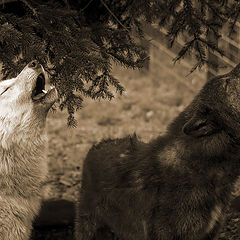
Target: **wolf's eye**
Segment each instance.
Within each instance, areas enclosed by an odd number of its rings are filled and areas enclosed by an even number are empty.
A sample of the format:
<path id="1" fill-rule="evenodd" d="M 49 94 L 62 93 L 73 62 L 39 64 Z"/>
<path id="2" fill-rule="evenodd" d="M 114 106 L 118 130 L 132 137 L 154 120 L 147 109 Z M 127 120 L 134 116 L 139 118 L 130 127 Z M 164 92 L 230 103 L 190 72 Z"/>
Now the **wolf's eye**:
<path id="1" fill-rule="evenodd" d="M 7 87 L 1 94 L 2 95 L 11 87 Z"/>

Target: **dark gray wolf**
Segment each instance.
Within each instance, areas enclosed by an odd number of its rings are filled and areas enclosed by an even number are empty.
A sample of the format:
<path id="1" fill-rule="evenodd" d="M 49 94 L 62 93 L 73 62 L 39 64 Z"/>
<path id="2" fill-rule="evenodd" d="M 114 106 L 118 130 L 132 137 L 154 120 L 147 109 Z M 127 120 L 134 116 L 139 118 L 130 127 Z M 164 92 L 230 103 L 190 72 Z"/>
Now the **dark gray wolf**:
<path id="1" fill-rule="evenodd" d="M 32 61 L 25 67 L 17 77 L 0 82 L 0 240 L 27 240 L 30 236 L 32 226 L 32 222 L 39 210 L 41 202 L 41 198 L 42 186 L 48 173 L 47 168 L 47 137 L 45 127 L 45 121 L 48 111 L 52 105 L 57 99 L 57 93 L 55 87 L 46 92 L 45 88 L 45 73 L 43 67 L 36 61 Z"/>
<path id="2" fill-rule="evenodd" d="M 99 144 L 91 148 L 84 162 L 82 184 L 76 222 L 76 236 L 77 240 L 107 239 L 134 240 L 138 239 L 161 240 L 210 240 L 217 239 L 219 231 L 224 221 L 224 216 L 231 200 L 231 192 L 239 174 L 240 166 L 240 64 L 233 71 L 225 75 L 216 77 L 206 83 L 202 89 L 192 102 L 168 127 L 166 134 L 155 139 L 147 144 L 142 143 L 135 137 L 103 141 Z"/>

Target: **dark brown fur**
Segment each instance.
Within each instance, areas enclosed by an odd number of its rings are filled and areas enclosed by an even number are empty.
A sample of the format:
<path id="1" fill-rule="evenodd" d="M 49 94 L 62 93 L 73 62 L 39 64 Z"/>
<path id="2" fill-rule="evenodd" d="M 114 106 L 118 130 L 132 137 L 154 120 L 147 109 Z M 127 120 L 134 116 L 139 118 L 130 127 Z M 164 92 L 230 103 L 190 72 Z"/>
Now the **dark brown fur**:
<path id="1" fill-rule="evenodd" d="M 170 125 L 165 135 L 161 136 L 147 144 L 142 143 L 135 137 L 104 141 L 90 150 L 84 163 L 82 185 L 77 215 L 76 235 L 77 239 L 85 240 L 113 238 L 113 233 L 119 240 L 134 240 L 138 239 L 161 240 L 205 240 L 216 239 L 231 199 L 231 192 L 239 174 L 240 162 L 240 77 L 235 77 L 234 72 L 230 72 L 229 74 L 215 78 L 207 82 L 203 88 L 193 101 Z M 240 64 L 234 71 L 240 76 Z M 103 228 L 106 233 L 99 234 Z"/>

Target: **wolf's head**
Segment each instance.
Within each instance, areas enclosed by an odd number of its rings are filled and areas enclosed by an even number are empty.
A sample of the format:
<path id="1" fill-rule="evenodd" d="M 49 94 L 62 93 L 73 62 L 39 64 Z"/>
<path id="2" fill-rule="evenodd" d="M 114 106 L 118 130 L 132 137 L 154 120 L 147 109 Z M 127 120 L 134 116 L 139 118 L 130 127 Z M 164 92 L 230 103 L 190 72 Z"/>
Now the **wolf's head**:
<path id="1" fill-rule="evenodd" d="M 185 124 L 183 130 L 185 134 L 191 135 L 194 137 L 209 136 L 213 134 L 221 131 L 225 131 L 233 137 L 240 138 L 240 65 L 235 68 L 233 72 L 214 78 L 208 81 L 198 95 L 194 100 L 187 112 L 188 120 Z"/>
<path id="2" fill-rule="evenodd" d="M 45 121 L 48 111 L 57 99 L 57 93 L 55 87 L 47 91 L 45 89 L 45 83 L 46 75 L 42 66 L 36 61 L 32 61 L 26 66 L 16 78 L 14 78 L 0 82 L 0 147 L 10 145 L 26 138 L 31 138 L 35 135 L 41 135 L 44 130 Z"/>

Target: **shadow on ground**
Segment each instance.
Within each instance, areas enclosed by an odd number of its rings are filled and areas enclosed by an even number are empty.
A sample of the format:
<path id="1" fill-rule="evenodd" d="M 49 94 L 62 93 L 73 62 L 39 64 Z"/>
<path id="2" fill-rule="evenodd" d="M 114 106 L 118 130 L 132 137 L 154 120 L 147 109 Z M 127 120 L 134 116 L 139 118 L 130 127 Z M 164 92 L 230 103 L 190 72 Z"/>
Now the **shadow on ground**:
<path id="1" fill-rule="evenodd" d="M 31 239 L 34 240 L 74 240 L 74 223 L 75 211 L 74 202 L 60 199 L 59 200 L 51 199 L 43 202 L 41 210 L 39 214 L 34 223 L 34 227 Z"/>
<path id="2" fill-rule="evenodd" d="M 74 240 L 74 220 L 75 210 L 74 203 L 70 201 L 62 200 L 49 200 L 45 202 L 44 201 L 41 211 L 34 224 L 34 228 L 31 239 L 34 240 Z M 240 197 L 236 197 L 232 202 L 231 207 L 227 215 L 225 224 L 223 228 L 219 237 L 219 240 L 239 240 L 240 232 L 239 224 L 240 218 Z"/>

